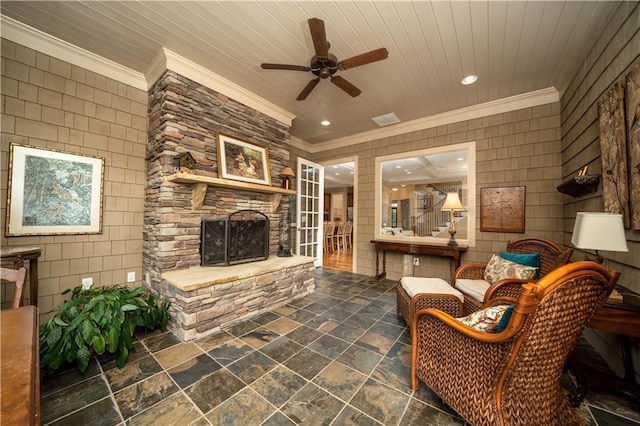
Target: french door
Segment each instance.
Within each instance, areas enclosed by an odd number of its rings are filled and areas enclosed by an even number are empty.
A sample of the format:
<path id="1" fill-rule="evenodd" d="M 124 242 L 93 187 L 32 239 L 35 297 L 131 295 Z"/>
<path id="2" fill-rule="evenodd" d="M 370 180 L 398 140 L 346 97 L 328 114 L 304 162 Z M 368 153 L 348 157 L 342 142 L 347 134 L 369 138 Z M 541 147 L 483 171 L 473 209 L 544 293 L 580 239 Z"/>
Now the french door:
<path id="1" fill-rule="evenodd" d="M 324 187 L 324 166 L 298 157 L 297 170 L 297 186 L 298 190 L 297 199 L 297 209 L 296 219 L 297 227 L 296 250 L 297 254 L 314 258 L 314 267 L 322 267 L 323 217 Z"/>

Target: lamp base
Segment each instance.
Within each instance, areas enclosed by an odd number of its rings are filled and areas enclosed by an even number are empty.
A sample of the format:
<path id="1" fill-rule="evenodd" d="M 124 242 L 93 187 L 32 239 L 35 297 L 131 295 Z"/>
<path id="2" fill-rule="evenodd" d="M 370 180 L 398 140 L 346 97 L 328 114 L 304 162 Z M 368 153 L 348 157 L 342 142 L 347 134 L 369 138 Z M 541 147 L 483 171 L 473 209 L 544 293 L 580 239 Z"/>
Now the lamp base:
<path id="1" fill-rule="evenodd" d="M 457 246 L 458 244 L 455 239 L 454 236 L 456 232 L 454 230 L 452 233 L 451 229 L 449 232 L 451 236 L 449 241 L 447 245 L 450 246 Z"/>

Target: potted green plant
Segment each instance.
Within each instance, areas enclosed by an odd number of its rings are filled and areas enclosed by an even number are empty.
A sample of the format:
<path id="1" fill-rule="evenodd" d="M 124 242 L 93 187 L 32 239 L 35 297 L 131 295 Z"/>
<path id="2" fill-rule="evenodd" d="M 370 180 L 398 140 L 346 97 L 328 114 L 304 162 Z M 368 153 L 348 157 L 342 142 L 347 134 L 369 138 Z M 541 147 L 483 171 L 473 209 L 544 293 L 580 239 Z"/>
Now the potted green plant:
<path id="1" fill-rule="evenodd" d="M 143 287 L 130 288 L 125 286 L 96 287 L 85 291 L 79 286 L 73 289 L 71 299 L 55 307 L 55 315 L 40 326 L 40 367 L 56 370 L 65 362 L 71 363 L 76 362 L 80 372 L 84 372 L 88 365 L 91 354 L 117 353 L 117 362 L 119 369 L 124 365 L 133 346 L 133 335 L 137 326 L 150 330 L 160 327 L 164 331 L 167 325 L 169 303 Z"/>

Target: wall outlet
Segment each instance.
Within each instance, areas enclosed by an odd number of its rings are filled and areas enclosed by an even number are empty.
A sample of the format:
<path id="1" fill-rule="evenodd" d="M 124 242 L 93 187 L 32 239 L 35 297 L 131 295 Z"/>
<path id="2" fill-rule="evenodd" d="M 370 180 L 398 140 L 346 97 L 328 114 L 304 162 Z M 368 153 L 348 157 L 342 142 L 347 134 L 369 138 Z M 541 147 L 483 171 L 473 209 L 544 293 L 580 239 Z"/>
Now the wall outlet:
<path id="1" fill-rule="evenodd" d="M 128 283 L 135 282 L 136 277 L 134 276 L 136 275 L 135 272 L 128 272 L 127 275 L 127 281 Z"/>
<path id="2" fill-rule="evenodd" d="M 93 283 L 93 278 L 91 277 L 85 277 L 87 278 L 82 278 L 81 283 L 83 291 L 84 290 L 88 290 L 92 287 Z"/>
<path id="3" fill-rule="evenodd" d="M 419 264 L 419 259 L 418 257 L 414 257 L 413 260 L 413 264 L 414 266 L 418 266 Z"/>

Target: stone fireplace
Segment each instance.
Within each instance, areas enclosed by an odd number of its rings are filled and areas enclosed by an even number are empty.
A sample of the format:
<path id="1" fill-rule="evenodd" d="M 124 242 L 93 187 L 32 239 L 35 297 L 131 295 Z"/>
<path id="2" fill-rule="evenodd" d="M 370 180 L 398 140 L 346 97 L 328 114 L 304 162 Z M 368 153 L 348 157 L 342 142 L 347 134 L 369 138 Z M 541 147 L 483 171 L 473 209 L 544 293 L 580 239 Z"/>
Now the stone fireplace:
<path id="1" fill-rule="evenodd" d="M 149 90 L 149 141 L 148 145 L 144 227 L 143 258 L 145 285 L 171 300 L 170 327 L 183 341 L 201 337 L 250 316 L 276 307 L 314 291 L 312 258 L 298 256 L 283 258 L 277 257 L 281 216 L 288 211 L 290 190 L 281 189 L 278 173 L 289 161 L 289 126 L 178 74 L 168 69 Z M 203 221 L 229 218 L 238 211 L 258 211 L 265 222 L 263 230 L 267 233 L 262 261 L 247 263 L 226 260 L 227 266 L 202 266 L 201 234 Z M 269 167 L 274 177 L 271 186 L 234 181 L 218 178 L 216 135 L 219 131 L 268 147 Z M 174 157 L 188 151 L 196 161 L 193 170 L 176 173 L 173 163 Z"/>

